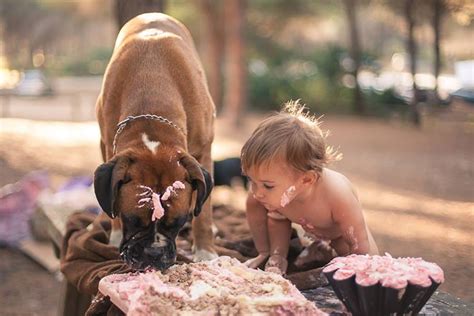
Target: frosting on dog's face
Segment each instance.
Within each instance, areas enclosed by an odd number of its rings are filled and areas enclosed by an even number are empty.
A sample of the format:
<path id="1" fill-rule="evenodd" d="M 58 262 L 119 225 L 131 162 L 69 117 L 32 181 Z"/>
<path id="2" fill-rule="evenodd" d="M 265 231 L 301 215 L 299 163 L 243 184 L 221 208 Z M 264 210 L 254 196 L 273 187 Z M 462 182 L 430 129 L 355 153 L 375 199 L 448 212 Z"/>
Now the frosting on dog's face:
<path id="1" fill-rule="evenodd" d="M 183 154 L 178 150 L 173 150 L 161 145 L 155 147 L 156 153 L 145 147 L 141 152 L 131 152 L 125 157 L 118 158 L 111 171 L 101 173 L 97 171 L 95 180 L 96 194 L 103 209 L 112 217 L 119 217 L 122 223 L 123 237 L 120 247 L 121 257 L 134 268 L 143 269 L 150 267 L 164 269 L 173 264 L 176 257 L 176 245 L 175 240 L 179 232 L 186 222 L 193 214 L 197 216 L 201 205 L 207 197 L 209 192 L 202 193 L 202 188 L 206 186 L 207 181 L 199 164 L 192 158 Z M 102 178 L 106 177 L 109 173 L 113 189 L 101 193 Z M 108 200 L 112 194 L 112 203 Z M 208 184 L 210 190 L 213 184 Z M 196 173 L 200 172 L 200 178 Z"/>
<path id="2" fill-rule="evenodd" d="M 186 178 L 187 174 L 185 169 L 177 163 L 177 160 L 168 158 L 164 159 L 154 158 L 152 163 L 145 161 L 141 161 L 137 158 L 130 166 L 128 170 L 130 181 L 123 185 L 119 193 L 117 204 L 123 226 L 123 239 L 121 245 L 121 254 L 123 259 L 136 268 L 145 268 L 149 266 L 161 269 L 165 268 L 174 263 L 176 255 L 176 247 L 175 240 L 178 233 L 190 216 L 193 205 L 193 188 Z"/>
<path id="3" fill-rule="evenodd" d="M 152 221 L 158 220 L 164 216 L 165 211 L 162 203 L 169 200 L 172 197 L 178 195 L 178 191 L 187 188 L 181 181 L 175 181 L 173 184 L 167 187 L 164 193 L 160 194 L 155 192 L 149 187 L 142 185 L 137 186 L 140 189 L 144 191 L 136 196 L 139 198 L 138 203 L 138 208 L 147 207 L 153 209 L 152 217 Z"/>

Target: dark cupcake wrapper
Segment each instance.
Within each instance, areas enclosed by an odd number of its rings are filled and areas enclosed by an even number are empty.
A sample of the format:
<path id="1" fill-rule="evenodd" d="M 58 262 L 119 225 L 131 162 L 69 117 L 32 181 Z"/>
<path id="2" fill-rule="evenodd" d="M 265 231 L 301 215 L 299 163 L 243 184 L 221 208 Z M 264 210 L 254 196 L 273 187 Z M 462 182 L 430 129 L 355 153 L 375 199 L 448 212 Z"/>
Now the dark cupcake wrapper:
<path id="1" fill-rule="evenodd" d="M 380 315 L 390 315 L 398 313 L 402 310 L 402 304 L 404 293 L 405 295 L 406 288 L 398 289 L 387 287 L 381 286 L 381 302 Z"/>
<path id="2" fill-rule="evenodd" d="M 360 309 L 358 297 L 355 284 L 355 275 L 343 280 L 334 280 L 334 271 L 324 273 L 339 299 L 343 302 L 347 309 L 351 312 L 353 316 L 361 316 L 365 314 L 362 314 Z"/>
<path id="3" fill-rule="evenodd" d="M 434 293 L 440 285 L 442 283 L 438 283 L 435 281 L 430 277 L 431 281 L 432 279 L 432 284 L 429 289 L 424 296 L 417 305 L 415 305 L 413 312 L 417 314 L 420 312 L 423 307 Z"/>
<path id="4" fill-rule="evenodd" d="M 361 313 L 364 315 L 379 315 L 380 307 L 380 300 L 379 298 L 381 294 L 380 287 L 381 287 L 379 283 L 369 286 L 364 286 L 359 284 L 355 281 L 357 295 Z"/>
<path id="5" fill-rule="evenodd" d="M 432 284 L 426 288 L 419 285 L 408 283 L 405 288 L 398 289 L 382 286 L 379 282 L 371 286 L 363 286 L 355 282 L 355 275 L 343 280 L 338 280 L 334 279 L 334 275 L 337 269 L 327 272 L 323 272 L 334 291 L 336 295 L 343 303 L 349 312 L 354 316 L 365 315 L 381 315 L 385 316 L 392 315 L 417 315 L 441 283 L 437 283 L 431 278 Z"/>
<path id="6" fill-rule="evenodd" d="M 337 297 L 342 301 L 342 296 L 336 284 L 334 283 L 336 282 L 333 277 L 337 269 L 329 272 L 324 272 L 323 270 L 323 273 L 327 279 L 329 283 L 333 289 Z"/>
<path id="7" fill-rule="evenodd" d="M 401 315 L 405 314 L 416 315 L 420 312 L 423 307 L 438 287 L 439 287 L 440 283 L 435 282 L 430 276 L 432 283 L 429 287 L 423 287 L 419 285 L 409 283 L 403 300 L 403 309 Z"/>

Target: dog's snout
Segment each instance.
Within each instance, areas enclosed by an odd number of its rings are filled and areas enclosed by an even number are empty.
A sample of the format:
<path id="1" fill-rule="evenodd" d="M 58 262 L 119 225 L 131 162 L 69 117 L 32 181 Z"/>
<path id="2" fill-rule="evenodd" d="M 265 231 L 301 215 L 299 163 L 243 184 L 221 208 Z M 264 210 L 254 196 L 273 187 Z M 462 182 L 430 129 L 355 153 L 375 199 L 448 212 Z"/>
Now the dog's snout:
<path id="1" fill-rule="evenodd" d="M 163 235 L 159 233 L 156 233 L 154 238 L 154 242 L 151 245 L 151 247 L 156 248 L 164 247 L 168 246 L 169 243 L 168 238 L 167 238 Z"/>
<path id="2" fill-rule="evenodd" d="M 144 249 L 144 252 L 146 256 L 154 258 L 160 257 L 164 254 L 166 249 L 163 247 L 156 247 L 152 245 L 151 247 L 148 247 Z"/>
<path id="3" fill-rule="evenodd" d="M 175 262 L 176 258 L 176 245 L 174 240 L 156 231 L 154 232 L 149 232 L 148 238 L 133 239 L 133 238 L 125 242 L 122 246 L 122 258 L 130 265 L 136 269 L 146 269 L 150 267 L 162 270 L 167 268 Z"/>

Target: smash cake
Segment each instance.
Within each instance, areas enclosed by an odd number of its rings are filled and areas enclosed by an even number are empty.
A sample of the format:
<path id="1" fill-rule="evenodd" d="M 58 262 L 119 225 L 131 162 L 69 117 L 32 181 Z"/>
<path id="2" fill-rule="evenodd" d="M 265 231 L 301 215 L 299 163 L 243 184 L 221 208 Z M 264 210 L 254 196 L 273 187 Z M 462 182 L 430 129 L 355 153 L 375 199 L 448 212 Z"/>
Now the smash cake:
<path id="1" fill-rule="evenodd" d="M 279 275 L 249 268 L 235 259 L 228 257 L 219 257 L 211 261 L 178 265 L 173 266 L 164 272 L 156 271 L 111 275 L 104 277 L 99 284 L 99 291 L 108 296 L 115 305 L 128 315 L 269 315 L 328 315 L 316 307 L 314 303 L 306 299 L 290 282 Z"/>

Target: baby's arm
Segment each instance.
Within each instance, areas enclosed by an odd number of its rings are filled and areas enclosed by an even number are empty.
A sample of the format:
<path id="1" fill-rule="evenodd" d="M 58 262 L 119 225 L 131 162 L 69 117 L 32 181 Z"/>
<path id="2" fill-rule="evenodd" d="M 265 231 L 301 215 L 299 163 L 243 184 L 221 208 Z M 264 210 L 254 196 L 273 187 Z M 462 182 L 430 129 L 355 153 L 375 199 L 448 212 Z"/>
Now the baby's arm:
<path id="1" fill-rule="evenodd" d="M 249 192 L 246 203 L 246 214 L 248 223 L 253 240 L 256 248 L 258 252 L 258 256 L 249 260 L 244 263 L 251 268 L 257 268 L 261 264 L 268 258 L 270 251 L 270 242 L 268 237 L 267 218 L 267 210 L 257 201 L 253 197 L 251 192 Z"/>
<path id="2" fill-rule="evenodd" d="M 339 182 L 334 193 L 331 196 L 332 216 L 342 234 L 341 239 L 333 241 L 331 244 L 339 255 L 358 254 L 366 254 L 370 253 L 370 247 L 367 228 L 364 217 L 362 208 L 358 199 L 351 185 L 348 180 L 343 182 Z"/>
<path id="3" fill-rule="evenodd" d="M 288 219 L 279 217 L 272 217 L 268 212 L 268 230 L 270 242 L 270 257 L 265 267 L 265 271 L 276 272 L 274 273 L 282 274 L 286 273 L 288 262 L 287 264 L 287 259 L 291 234 L 291 223 Z"/>

